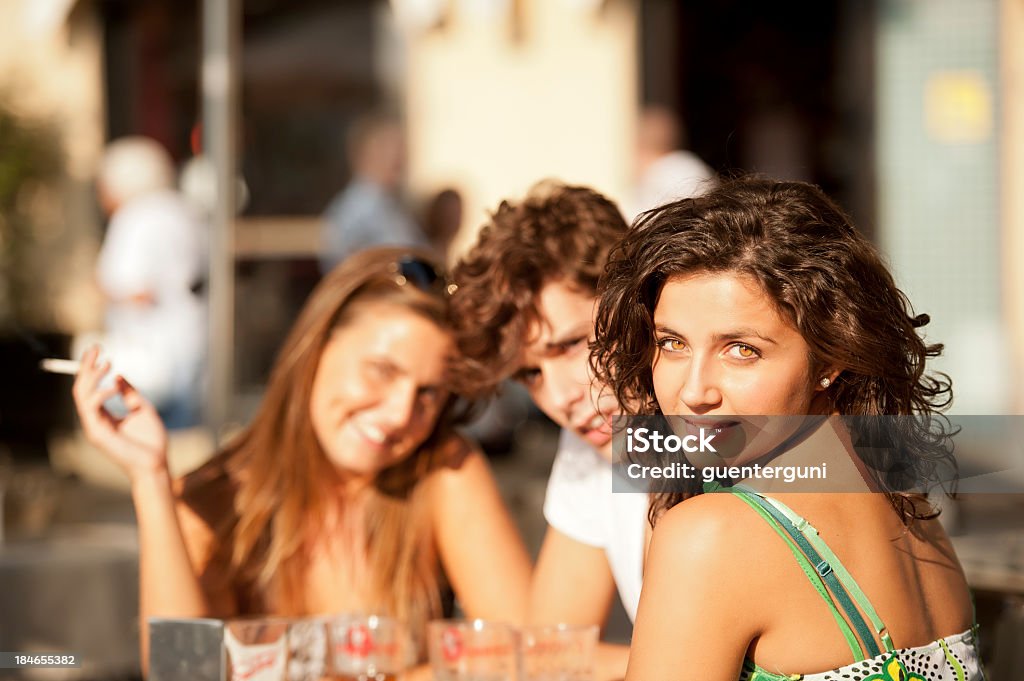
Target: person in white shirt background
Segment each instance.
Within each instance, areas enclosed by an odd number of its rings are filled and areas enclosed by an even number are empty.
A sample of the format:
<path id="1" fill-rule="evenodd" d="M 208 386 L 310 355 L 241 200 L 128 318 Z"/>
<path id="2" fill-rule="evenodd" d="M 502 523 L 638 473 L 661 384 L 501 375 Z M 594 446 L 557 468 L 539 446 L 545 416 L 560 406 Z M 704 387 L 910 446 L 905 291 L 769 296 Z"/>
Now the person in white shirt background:
<path id="1" fill-rule="evenodd" d="M 646 494 L 612 494 L 611 419 L 618 409 L 615 400 L 589 377 L 588 362 L 598 281 L 610 250 L 629 229 L 616 205 L 590 188 L 546 183 L 536 186 L 522 201 L 502 203 L 482 231 L 475 245 L 455 267 L 452 278 L 458 287 L 452 298 L 465 381 L 482 394 L 495 391 L 506 378 L 523 383 L 537 406 L 562 428 L 544 505 L 544 515 L 549 524 L 532 581 L 529 620 L 536 624 L 604 625 L 617 591 L 628 616 L 634 618 L 640 593 L 644 553 L 649 534 Z M 629 650 L 627 646 L 602 644 L 598 657 L 598 679 L 622 678 Z"/>
<path id="2" fill-rule="evenodd" d="M 648 105 L 641 112 L 637 123 L 635 161 L 636 180 L 628 207 L 631 219 L 636 219 L 639 214 L 671 201 L 700 195 L 714 186 L 716 175 L 712 169 L 694 153 L 685 148 L 687 142 L 684 127 L 679 115 L 669 108 L 658 105 Z"/>
<path id="3" fill-rule="evenodd" d="M 206 306 L 202 291 L 206 270 L 206 229 L 195 208 L 175 189 L 176 171 L 168 152 L 156 141 L 143 137 L 124 137 L 108 145 L 98 171 L 97 186 L 100 204 L 110 219 L 96 267 L 97 280 L 106 301 L 104 337 L 99 339 L 116 369 L 133 383 L 156 407 L 169 428 L 195 426 L 200 414 L 201 377 L 206 345 Z M 95 336 L 75 340 L 79 350 L 97 341 Z"/>

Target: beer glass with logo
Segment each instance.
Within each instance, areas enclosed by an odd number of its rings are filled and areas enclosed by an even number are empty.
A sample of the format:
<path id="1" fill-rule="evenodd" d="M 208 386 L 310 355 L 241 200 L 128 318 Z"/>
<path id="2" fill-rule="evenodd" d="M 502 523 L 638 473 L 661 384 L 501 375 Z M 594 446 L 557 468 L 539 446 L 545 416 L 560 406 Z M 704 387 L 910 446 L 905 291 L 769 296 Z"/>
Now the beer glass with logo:
<path id="1" fill-rule="evenodd" d="M 366 616 L 344 615 L 326 619 L 330 649 L 330 673 L 328 677 L 331 681 L 396 681 L 399 673 L 403 670 L 405 657 L 404 634 L 398 622 L 391 618 L 374 615 Z"/>
<path id="2" fill-rule="evenodd" d="M 224 645 L 227 652 L 229 675 L 230 681 L 287 681 L 288 639 L 289 620 L 282 618 L 253 618 L 229 620 L 224 625 Z"/>

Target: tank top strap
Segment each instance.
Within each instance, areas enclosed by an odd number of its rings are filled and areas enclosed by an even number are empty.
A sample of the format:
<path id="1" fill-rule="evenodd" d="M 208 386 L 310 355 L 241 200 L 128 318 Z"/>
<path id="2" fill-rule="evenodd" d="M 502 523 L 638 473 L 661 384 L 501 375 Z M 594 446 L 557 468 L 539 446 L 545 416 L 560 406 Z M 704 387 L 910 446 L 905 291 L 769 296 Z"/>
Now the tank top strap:
<path id="1" fill-rule="evenodd" d="M 822 557 L 803 534 L 797 531 L 779 511 L 759 495 L 751 494 L 750 498 L 757 503 L 790 535 L 813 566 L 816 572 L 844 612 L 867 649 L 866 657 L 870 658 L 878 655 L 880 651 L 871 630 L 854 604 L 843 584 L 837 577 L 828 560 Z"/>
<path id="2" fill-rule="evenodd" d="M 828 606 L 855 660 L 859 661 L 867 659 L 856 635 L 831 598 L 820 574 L 796 544 L 784 527 L 769 511 L 756 500 L 756 495 L 733 488 L 725 488 L 717 483 L 705 483 L 704 488 L 705 492 L 729 492 L 745 503 L 761 516 L 785 542 L 809 581 Z M 873 640 L 868 636 L 868 641 L 873 644 Z"/>
<path id="3" fill-rule="evenodd" d="M 824 559 L 822 567 L 835 575 L 839 581 L 847 590 L 870 621 L 875 632 L 884 646 L 886 652 L 893 652 L 895 648 L 887 629 L 866 595 L 836 555 L 821 538 L 816 528 L 781 502 L 773 498 L 762 495 L 743 485 L 736 485 L 742 491 L 752 495 L 772 508 L 786 520 L 782 527 L 791 527 L 805 537 L 807 541 Z M 871 643 L 873 648 L 874 641 L 872 637 Z"/>

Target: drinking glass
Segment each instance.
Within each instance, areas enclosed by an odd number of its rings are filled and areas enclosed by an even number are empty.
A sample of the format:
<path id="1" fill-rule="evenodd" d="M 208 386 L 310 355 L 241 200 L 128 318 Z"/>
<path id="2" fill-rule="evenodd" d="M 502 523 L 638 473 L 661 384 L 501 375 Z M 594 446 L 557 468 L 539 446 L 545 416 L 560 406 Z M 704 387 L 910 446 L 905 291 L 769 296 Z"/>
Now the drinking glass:
<path id="1" fill-rule="evenodd" d="M 428 648 L 431 667 L 436 681 L 518 681 L 519 667 L 519 635 L 516 629 L 507 624 L 480 620 L 467 621 L 439 620 L 428 623 Z"/>
<path id="2" fill-rule="evenodd" d="M 382 616 L 342 615 L 326 619 L 330 649 L 330 672 L 327 678 L 331 681 L 396 681 L 399 673 L 403 670 L 405 657 L 404 633 L 397 620 Z"/>
<path id="3" fill-rule="evenodd" d="M 290 620 L 288 630 L 288 650 L 287 677 L 288 681 L 321 681 L 328 672 L 327 619 L 322 617 L 308 617 Z"/>
<path id="4" fill-rule="evenodd" d="M 521 651 L 525 681 L 593 681 L 594 677 L 593 665 L 599 634 L 599 626 L 578 626 L 561 624 L 550 626 L 534 626 L 521 629 Z"/>
<path id="5" fill-rule="evenodd" d="M 287 681 L 288 636 L 289 620 L 282 618 L 253 618 L 229 620 L 224 623 L 224 644 L 227 652 L 229 675 L 230 681 Z"/>

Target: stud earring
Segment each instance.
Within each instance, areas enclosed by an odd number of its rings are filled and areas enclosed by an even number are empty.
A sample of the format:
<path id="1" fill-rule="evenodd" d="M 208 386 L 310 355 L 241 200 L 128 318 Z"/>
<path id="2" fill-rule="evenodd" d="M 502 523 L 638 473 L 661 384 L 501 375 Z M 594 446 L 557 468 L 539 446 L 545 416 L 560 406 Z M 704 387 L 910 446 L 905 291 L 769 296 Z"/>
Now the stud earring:
<path id="1" fill-rule="evenodd" d="M 824 388 L 828 388 L 831 384 L 831 380 L 827 377 L 823 377 L 820 381 L 820 385 Z"/>

